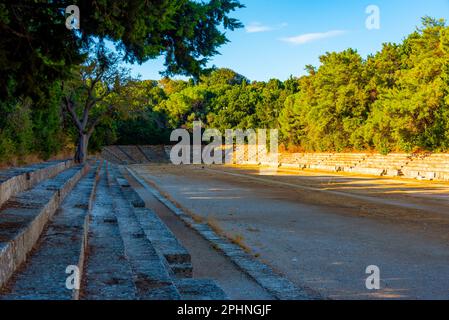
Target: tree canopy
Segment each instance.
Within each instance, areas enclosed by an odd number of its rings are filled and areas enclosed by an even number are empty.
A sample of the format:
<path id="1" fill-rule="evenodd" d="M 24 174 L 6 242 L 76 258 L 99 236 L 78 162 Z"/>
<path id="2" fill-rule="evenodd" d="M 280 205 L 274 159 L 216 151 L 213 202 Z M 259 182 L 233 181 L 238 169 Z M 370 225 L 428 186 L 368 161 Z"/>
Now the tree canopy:
<path id="1" fill-rule="evenodd" d="M 205 3 L 189 0 L 178 0 L 120 1 L 104 0 L 92 1 L 86 0 L 74 1 L 80 10 L 81 20 L 80 29 L 72 31 L 66 28 L 64 11 L 73 1 L 20 0 L 11 2 L 0 3 L 0 71 L 0 97 L 36 94 L 47 88 L 52 81 L 70 77 L 70 66 L 80 64 L 93 41 L 111 40 L 124 55 L 125 61 L 141 63 L 165 55 L 166 75 L 178 74 L 191 75 L 199 77 L 209 58 L 217 54 L 219 47 L 228 41 L 223 30 L 233 30 L 242 26 L 235 18 L 229 17 L 229 13 L 243 6 L 236 0 L 211 0 Z"/>
<path id="2" fill-rule="evenodd" d="M 163 99 L 147 109 L 163 115 L 166 120 L 165 127 L 171 129 L 190 126 L 193 120 L 201 120 L 206 127 L 223 130 L 234 128 L 279 128 L 284 145 L 308 151 L 330 151 L 375 150 L 385 153 L 393 151 L 410 152 L 416 150 L 445 151 L 449 150 L 449 68 L 448 39 L 449 29 L 443 21 L 424 16 L 422 25 L 399 44 L 385 43 L 380 51 L 365 58 L 361 57 L 356 50 L 350 49 L 340 52 L 328 52 L 321 56 L 319 67 L 307 66 L 305 76 L 289 79 L 283 82 L 276 79 L 265 82 L 252 82 L 230 69 L 218 69 L 200 79 L 199 83 L 166 79 L 159 83 L 165 94 Z M 132 141 L 128 136 L 126 141 Z"/>
<path id="3" fill-rule="evenodd" d="M 306 66 L 306 75 L 285 80 L 253 81 L 230 69 L 205 69 L 205 61 L 225 40 L 216 23 L 212 28 L 206 21 L 210 19 L 232 28 L 240 26 L 238 22 L 226 17 L 226 13 L 240 6 L 236 1 L 211 1 L 205 4 L 188 0 L 167 2 L 155 1 L 165 13 L 161 14 L 156 25 L 168 32 L 163 41 L 164 49 L 154 44 L 151 29 L 146 20 L 131 19 L 130 25 L 124 23 L 137 7 L 139 12 L 147 10 L 134 3 L 107 6 L 108 1 L 94 1 L 95 5 L 100 7 L 97 12 L 110 12 L 96 17 L 101 25 L 95 29 L 90 19 L 85 24 L 83 33 L 73 38 L 73 46 L 79 49 L 92 44 L 87 36 L 97 34 L 98 39 L 114 40 L 125 60 L 141 62 L 164 52 L 168 54 L 166 77 L 158 81 L 129 79 L 126 89 L 126 113 L 116 110 L 99 122 L 89 145 L 94 150 L 106 144 L 142 144 L 167 143 L 171 130 L 182 127 L 191 128 L 193 120 L 201 120 L 205 127 L 218 129 L 279 128 L 284 147 L 309 151 L 335 151 L 374 150 L 384 153 L 395 151 L 409 152 L 419 150 L 442 152 L 449 150 L 449 28 L 444 20 L 424 17 L 420 26 L 400 43 L 385 43 L 380 51 L 363 58 L 355 49 L 323 53 L 318 66 Z M 40 85 L 45 88 L 12 100 L 5 99 L 0 102 L 0 160 L 9 154 L 25 154 L 36 150 L 47 155 L 54 153 L 69 141 L 76 141 L 77 134 L 66 113 L 61 119 L 58 102 L 64 95 L 60 84 L 64 77 L 57 74 L 58 64 L 49 63 L 40 67 L 57 70 L 53 81 L 49 73 Z M 0 49 L 0 64 L 21 69 L 20 64 L 14 64 L 15 57 L 4 55 L 3 40 Z M 9 93 L 14 92 L 16 76 L 14 71 L 1 75 Z M 191 74 L 190 80 L 176 80 L 167 76 L 172 73 Z M 97 83 L 98 94 L 108 86 L 107 81 Z M 212 34 L 209 48 L 203 41 L 203 35 Z M 71 68 L 69 78 L 81 64 L 73 60 L 75 68 Z M 104 103 L 100 103 L 91 118 L 104 108 Z M 185 28 L 173 23 L 187 20 Z M 185 41 L 174 40 L 181 35 L 185 35 Z M 173 47 L 167 46 L 167 39 L 171 39 Z M 198 21 L 204 21 L 206 26 L 198 26 Z M 70 133 L 64 137 L 63 131 Z M 196 49 L 200 43 L 201 50 Z"/>
<path id="4" fill-rule="evenodd" d="M 27 132 L 35 131 L 38 135 L 47 137 L 50 144 L 51 137 L 38 131 L 56 132 L 70 117 L 61 118 L 53 123 L 55 127 L 38 128 L 30 117 L 40 105 L 49 113 L 53 106 L 44 107 L 44 102 L 51 100 L 53 104 L 66 98 L 58 88 L 64 80 L 73 83 L 73 76 L 77 69 L 93 54 L 92 47 L 105 45 L 111 42 L 122 58 L 122 62 L 139 63 L 161 56 L 165 57 L 165 76 L 179 74 L 198 79 L 205 71 L 209 59 L 218 53 L 219 47 L 227 42 L 225 32 L 242 26 L 240 22 L 229 16 L 231 12 L 242 7 L 238 0 L 211 0 L 203 2 L 192 0 L 178 0 L 118 1 L 106 0 L 90 1 L 86 0 L 70 1 L 19 0 L 12 2 L 0 2 L 0 117 L 0 161 L 3 155 L 19 153 L 19 149 L 28 149 L 24 153 L 30 152 L 29 147 L 22 146 L 21 140 L 31 141 L 31 139 L 17 137 L 22 128 L 10 128 L 14 122 L 11 118 L 16 113 L 28 118 L 30 126 Z M 65 8 L 75 3 L 80 9 L 80 30 L 70 30 L 66 28 Z"/>

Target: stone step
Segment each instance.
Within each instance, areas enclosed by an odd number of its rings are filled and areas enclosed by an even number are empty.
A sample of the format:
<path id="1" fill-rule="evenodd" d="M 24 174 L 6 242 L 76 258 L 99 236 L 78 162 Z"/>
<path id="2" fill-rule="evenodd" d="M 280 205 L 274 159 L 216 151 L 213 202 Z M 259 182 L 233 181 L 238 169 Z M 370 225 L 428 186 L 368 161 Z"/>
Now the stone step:
<path id="1" fill-rule="evenodd" d="M 173 234 L 152 210 L 145 208 L 135 208 L 136 215 L 147 237 L 151 242 L 155 248 L 167 261 L 174 274 L 181 277 L 192 277 L 193 272 L 191 262 L 191 257 L 187 250 L 182 246 Z"/>
<path id="2" fill-rule="evenodd" d="M 122 175 L 119 171 L 117 171 L 115 167 L 111 166 L 110 171 L 114 173 L 114 176 L 116 181 L 119 185 L 121 189 L 122 192 L 127 200 L 131 203 L 134 208 L 143 208 L 145 207 L 145 203 L 137 193 L 130 185 L 128 181 Z"/>
<path id="3" fill-rule="evenodd" d="M 181 299 L 190 300 L 223 300 L 228 298 L 223 290 L 212 280 L 206 279 L 192 279 L 193 271 L 191 261 L 191 257 L 187 250 L 181 245 L 175 236 L 159 217 L 151 210 L 147 208 L 135 208 L 134 211 L 147 237 L 161 256 L 163 256 L 168 263 L 168 265 L 172 272 L 169 272 L 173 279 L 175 285 L 181 295 Z M 114 168 L 115 173 L 119 178 L 128 177 L 129 174 L 136 179 L 140 184 L 140 178 L 127 168 L 121 168 Z"/>
<path id="4" fill-rule="evenodd" d="M 124 153 L 116 146 L 109 146 L 105 148 L 123 163 L 123 164 L 127 164 L 130 162 L 130 158 Z"/>
<path id="5" fill-rule="evenodd" d="M 142 163 L 151 163 L 152 161 L 144 151 L 140 145 L 136 145 L 135 147 L 137 148 L 144 159 L 144 162 Z"/>
<path id="6" fill-rule="evenodd" d="M 119 151 L 125 155 L 127 159 L 126 159 L 129 164 L 137 163 L 137 162 L 132 156 L 129 152 L 128 154 L 128 149 L 124 146 L 116 145 L 118 146 L 115 146 Z"/>
<path id="7" fill-rule="evenodd" d="M 179 279 L 175 280 L 175 284 L 179 291 L 181 295 L 181 300 L 227 300 L 229 299 L 224 291 L 219 287 L 215 281 L 207 279 Z"/>
<path id="8" fill-rule="evenodd" d="M 73 160 L 67 160 L 65 161 L 54 161 L 30 165 L 23 167 L 19 167 L 0 171 L 0 206 L 8 200 L 12 196 L 20 192 L 27 190 L 43 180 L 48 179 L 73 166 Z"/>
<path id="9" fill-rule="evenodd" d="M 365 174 L 372 175 L 381 176 L 385 174 L 387 170 L 383 169 L 376 168 L 362 167 L 356 167 L 354 168 L 353 168 L 348 172 Z"/>
<path id="10" fill-rule="evenodd" d="M 143 145 L 145 146 L 140 146 L 140 150 L 144 153 L 147 159 L 152 163 L 167 163 L 169 158 L 169 154 L 167 155 L 166 151 L 164 147 L 165 146 L 155 146 Z"/>
<path id="11" fill-rule="evenodd" d="M 129 300 L 138 299 L 137 290 L 133 278 L 133 274 L 131 266 L 125 255 L 125 248 L 121 237 L 117 219 L 113 209 L 113 200 L 108 185 L 106 171 L 104 167 L 100 174 L 100 178 L 97 186 L 95 198 L 90 216 L 90 223 L 88 241 L 88 252 L 81 291 L 81 299 L 86 300 Z"/>
<path id="12" fill-rule="evenodd" d="M 441 165 L 437 163 L 435 164 L 412 163 L 411 163 L 409 163 L 403 167 L 404 169 L 417 170 L 430 171 L 430 170 L 434 171 L 447 172 L 449 171 L 449 166 L 448 168 L 447 164 L 441 164 Z"/>
<path id="13" fill-rule="evenodd" d="M 449 181 L 449 173 L 443 172 L 437 172 L 437 177 L 435 177 L 439 180 L 445 181 Z"/>
<path id="14" fill-rule="evenodd" d="M 302 169 L 302 168 L 299 164 L 295 163 L 285 163 L 283 162 L 278 165 L 282 168 L 298 169 Z M 262 163 L 262 165 L 272 165 L 269 163 Z"/>
<path id="15" fill-rule="evenodd" d="M 4 204 L 0 211 L 0 288 L 4 285 L 10 277 L 25 260 L 28 254 L 34 246 L 39 238 L 45 226 L 65 198 L 79 180 L 88 170 L 88 165 L 83 166 L 76 166 L 64 171 L 53 178 L 46 180 L 29 190 L 22 192 L 11 198 Z"/>
<path id="16" fill-rule="evenodd" d="M 179 243 L 175 236 L 155 213 L 151 210 L 145 207 L 145 203 L 133 188 L 131 188 L 127 180 L 123 178 L 123 172 L 115 167 L 112 171 L 121 188 L 122 192 L 130 203 L 132 204 L 138 201 L 142 202 L 143 206 L 135 207 L 134 212 L 146 236 L 160 255 L 164 257 L 168 265 L 175 276 L 182 277 L 191 277 L 193 273 L 191 262 L 191 257 L 187 250 Z"/>
<path id="17" fill-rule="evenodd" d="M 162 252 L 166 260 L 170 262 L 169 266 L 173 271 L 176 278 L 173 280 L 176 287 L 180 293 L 181 299 L 188 300 L 224 300 L 228 298 L 225 293 L 213 280 L 207 279 L 192 279 L 192 273 L 191 256 L 187 251 L 179 242 L 174 235 L 157 215 L 152 210 L 141 208 L 136 208 L 136 214 L 147 236 L 156 248 Z M 143 186 L 147 185 L 131 170 L 126 167 L 126 171 L 139 183 Z M 123 168 L 118 171 L 125 172 Z"/>
<path id="18" fill-rule="evenodd" d="M 103 148 L 101 155 L 103 159 L 104 159 L 110 162 L 117 164 L 121 164 L 123 163 L 121 159 L 119 158 L 106 147 L 107 148 Z"/>
<path id="19" fill-rule="evenodd" d="M 396 168 L 398 169 L 404 166 L 407 163 L 403 162 L 398 163 L 392 162 L 373 162 L 367 161 L 357 165 L 357 167 L 364 167 L 368 168 L 372 167 L 379 168 Z"/>
<path id="20" fill-rule="evenodd" d="M 332 171 L 341 171 L 341 168 L 339 166 L 331 165 L 330 165 L 312 164 L 308 166 L 310 167 L 308 168 L 317 170 Z"/>
<path id="21" fill-rule="evenodd" d="M 182 263 L 175 263 L 171 262 L 173 263 L 169 263 L 170 268 L 176 278 L 181 278 L 179 279 L 186 278 L 192 278 L 193 276 L 193 268 L 192 263 L 188 262 Z"/>
<path id="22" fill-rule="evenodd" d="M 138 163 L 142 164 L 147 163 L 149 162 L 145 156 L 137 146 L 129 145 L 131 146 L 120 146 L 120 148 L 130 156 L 131 156 L 134 161 L 134 163 Z"/>
<path id="23" fill-rule="evenodd" d="M 78 299 L 79 290 L 65 287 L 68 275 L 66 271 L 69 266 L 77 266 L 80 277 L 84 266 L 88 227 L 88 213 L 92 206 L 93 197 L 98 173 L 94 168 L 98 166 L 98 162 L 85 177 L 81 179 L 68 196 L 64 200 L 40 238 L 34 251 L 18 274 L 15 274 L 6 286 L 6 293 L 2 294 L 1 299 L 42 300 L 63 300 Z"/>
<path id="24" fill-rule="evenodd" d="M 134 209 L 124 196 L 112 173 L 108 171 L 108 182 L 113 202 L 113 208 L 117 221 L 120 233 L 124 246 L 126 259 L 129 261 L 133 274 L 133 278 L 137 293 L 138 299 L 149 300 L 180 300 L 180 295 L 173 282 L 163 258 L 160 256 L 146 236 L 134 213 Z"/>
<path id="25" fill-rule="evenodd" d="M 108 146 L 110 147 L 105 147 L 104 150 L 105 150 L 111 154 L 117 159 L 120 164 L 125 164 L 127 163 L 127 159 L 123 153 L 114 146 Z M 112 161 L 113 163 L 118 161 Z"/>

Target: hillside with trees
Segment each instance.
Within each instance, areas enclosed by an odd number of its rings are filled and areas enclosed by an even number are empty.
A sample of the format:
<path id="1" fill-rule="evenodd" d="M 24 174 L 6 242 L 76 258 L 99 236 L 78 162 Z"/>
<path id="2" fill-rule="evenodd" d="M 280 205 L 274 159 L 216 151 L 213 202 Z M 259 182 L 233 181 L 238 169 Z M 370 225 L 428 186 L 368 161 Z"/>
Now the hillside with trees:
<path id="1" fill-rule="evenodd" d="M 308 151 L 342 151 L 371 150 L 383 153 L 421 151 L 445 152 L 449 149 L 449 28 L 444 20 L 424 17 L 420 26 L 400 43 L 385 43 L 381 51 L 364 58 L 354 49 L 324 53 L 320 58 L 320 66 L 306 66 L 307 75 L 282 81 L 274 79 L 267 82 L 253 81 L 230 69 L 204 69 L 206 61 L 195 61 L 187 56 L 180 57 L 177 64 L 170 60 L 171 55 L 167 53 L 167 76 L 160 81 L 129 79 L 121 85 L 119 109 L 109 110 L 107 116 L 97 119 L 89 144 L 90 150 L 95 151 L 108 144 L 157 144 L 168 143 L 171 130 L 182 127 L 191 128 L 193 120 L 201 120 L 205 127 L 221 130 L 235 128 L 279 128 L 281 135 L 281 141 L 286 148 Z M 61 112 L 66 91 L 61 84 L 69 75 L 54 75 L 58 80 L 49 77 L 47 82 L 41 81 L 35 92 L 16 98 L 12 98 L 19 82 L 1 77 L 6 88 L 0 104 L 0 161 L 8 161 L 12 155 L 23 156 L 30 153 L 39 153 L 45 158 L 57 153 L 65 146 L 78 143 L 80 129 L 71 121 L 70 112 Z M 142 49 L 128 43 L 124 59 L 143 61 L 155 56 L 157 45 Z M 105 80 L 99 79 L 95 95 L 90 98 L 95 102 L 104 91 L 114 87 L 113 79 Z M 198 50 L 206 57 L 217 53 L 212 47 L 205 51 L 191 46 L 191 57 Z M 212 37 L 210 44 L 217 47 L 226 41 L 219 33 Z M 175 80 L 167 77 L 174 74 L 193 75 L 190 80 Z M 229 28 L 240 27 L 238 22 L 220 20 L 215 23 L 233 23 Z M 59 68 L 52 61 L 44 62 L 45 68 Z M 98 35 L 115 36 L 107 30 L 99 29 Z M 73 59 L 75 70 L 86 63 Z M 95 112 L 108 107 L 105 101 Z M 82 83 L 80 72 L 75 80 Z M 0 63 L 5 64 L 3 54 Z M 82 39 L 76 39 L 83 46 Z"/>

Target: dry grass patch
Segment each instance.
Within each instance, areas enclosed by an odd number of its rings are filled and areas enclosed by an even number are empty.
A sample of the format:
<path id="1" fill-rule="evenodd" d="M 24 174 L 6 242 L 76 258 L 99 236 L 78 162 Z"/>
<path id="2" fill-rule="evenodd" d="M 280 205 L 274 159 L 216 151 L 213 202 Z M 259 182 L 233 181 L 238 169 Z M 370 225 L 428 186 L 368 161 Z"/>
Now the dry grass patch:
<path id="1" fill-rule="evenodd" d="M 219 225 L 218 221 L 213 217 L 208 217 L 207 220 L 207 225 L 216 233 L 221 235 L 225 235 L 225 233 L 221 227 Z"/>

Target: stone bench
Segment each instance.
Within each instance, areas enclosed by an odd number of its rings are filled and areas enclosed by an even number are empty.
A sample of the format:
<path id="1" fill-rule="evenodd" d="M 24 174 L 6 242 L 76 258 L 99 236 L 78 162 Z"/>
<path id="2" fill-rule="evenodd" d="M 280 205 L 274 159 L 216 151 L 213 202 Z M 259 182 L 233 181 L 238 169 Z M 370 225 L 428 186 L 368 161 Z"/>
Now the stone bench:
<path id="1" fill-rule="evenodd" d="M 115 168 L 111 168 L 111 172 L 120 186 L 125 197 L 134 207 L 134 213 L 142 228 L 146 236 L 150 241 L 154 247 L 166 261 L 175 276 L 186 277 L 192 277 L 193 274 L 190 255 L 186 249 L 181 245 L 174 235 L 154 212 L 147 208 L 145 208 L 145 204 L 143 200 L 135 190 L 130 186 L 128 181 L 122 176 L 129 172 Z M 137 202 L 139 205 L 135 205 Z"/>
<path id="2" fill-rule="evenodd" d="M 103 148 L 101 155 L 103 159 L 104 159 L 112 163 L 117 164 L 121 164 L 123 163 L 121 159 L 119 158 L 114 154 L 107 148 Z"/>
<path id="3" fill-rule="evenodd" d="M 10 198 L 4 205 L 0 213 L 0 287 L 4 285 L 9 278 L 15 271 L 25 260 L 27 256 L 39 238 L 46 224 L 56 211 L 61 203 L 83 175 L 87 172 L 89 166 L 76 166 L 66 170 L 56 176 L 41 183 L 29 190 L 20 193 Z"/>
<path id="4" fill-rule="evenodd" d="M 123 159 L 127 158 L 126 159 L 126 161 L 131 164 L 136 162 L 132 155 L 128 153 L 128 148 L 127 150 L 126 146 L 125 146 L 118 145 L 114 146 L 119 153 L 120 154 L 124 155 Z"/>
<path id="5" fill-rule="evenodd" d="M 315 164 L 311 164 L 307 167 L 310 169 L 320 170 L 327 171 L 341 171 L 341 167 L 336 165 L 329 165 Z"/>
<path id="6" fill-rule="evenodd" d="M 348 172 L 364 174 L 371 175 L 381 176 L 385 174 L 386 172 L 386 170 L 381 168 L 377 168 L 361 167 L 356 167 L 351 169 Z"/>
<path id="7" fill-rule="evenodd" d="M 107 160 L 112 163 L 127 164 L 128 162 L 127 158 L 123 159 L 124 158 L 123 155 L 119 155 L 116 149 L 112 146 L 108 146 L 108 147 L 103 148 L 103 153 L 106 153 L 107 156 L 103 158 L 106 160 Z M 117 160 L 113 160 L 111 159 L 111 155 L 113 159 L 115 159 Z M 112 160 L 108 160 L 108 159 L 108 158 Z"/>
<path id="8" fill-rule="evenodd" d="M 69 168 L 74 164 L 72 160 L 68 160 L 64 161 L 58 161 L 48 162 L 22 167 L 5 170 L 0 171 L 0 206 L 8 200 L 11 196 L 28 189 L 40 182 L 44 180 L 52 177 Z"/>
<path id="9" fill-rule="evenodd" d="M 124 153 L 121 149 L 116 146 L 109 146 L 107 147 L 106 147 L 109 152 L 113 154 L 116 158 L 120 159 L 121 162 L 125 164 L 132 163 L 132 159 Z"/>
<path id="10" fill-rule="evenodd" d="M 144 146 L 139 146 L 139 148 L 143 153 L 148 160 L 152 163 L 167 163 L 170 158 L 170 156 L 171 146 L 166 146 L 158 145 L 160 146 L 142 145 Z"/>
<path id="11" fill-rule="evenodd" d="M 224 291 L 222 290 L 214 280 L 204 279 L 188 279 L 181 279 L 175 280 L 175 284 L 179 291 L 183 300 L 228 300 L 228 298 Z"/>
<path id="12" fill-rule="evenodd" d="M 126 255 L 126 258 L 130 265 L 133 272 L 133 281 L 136 287 L 137 294 L 140 299 L 147 300 L 177 300 L 181 299 L 181 295 L 175 286 L 168 269 L 163 260 L 145 234 L 134 212 L 134 208 L 121 191 L 121 187 L 116 181 L 114 173 L 115 169 L 109 165 L 107 172 L 107 179 L 111 198 L 113 202 L 113 208 Z"/>
<path id="13" fill-rule="evenodd" d="M 14 299 L 27 300 L 70 300 L 79 298 L 79 290 L 75 289 L 70 290 L 66 289 L 66 268 L 71 265 L 77 266 L 81 276 L 83 275 L 89 227 L 89 213 L 92 207 L 96 183 L 99 171 L 93 168 L 80 180 L 64 200 L 49 223 L 39 240 L 38 250 L 34 251 L 27 259 L 26 263 L 15 276 L 6 293 L 2 295 L 0 299 L 10 300 Z M 95 163 L 94 167 L 99 165 Z"/>
<path id="14" fill-rule="evenodd" d="M 403 167 L 403 166 L 407 164 L 404 162 L 396 162 L 382 161 L 374 162 L 370 161 L 366 161 L 362 163 L 360 163 L 360 166 L 369 167 L 379 167 L 398 168 L 398 169 Z"/>
<path id="15" fill-rule="evenodd" d="M 147 158 L 145 156 L 140 150 L 137 146 L 120 146 L 121 149 L 129 156 L 133 159 L 135 163 L 140 163 L 140 164 L 149 162 Z"/>

